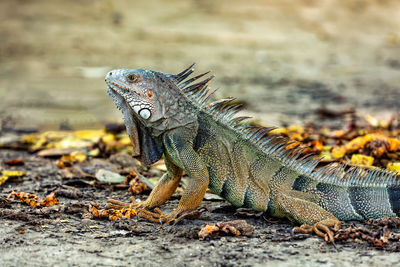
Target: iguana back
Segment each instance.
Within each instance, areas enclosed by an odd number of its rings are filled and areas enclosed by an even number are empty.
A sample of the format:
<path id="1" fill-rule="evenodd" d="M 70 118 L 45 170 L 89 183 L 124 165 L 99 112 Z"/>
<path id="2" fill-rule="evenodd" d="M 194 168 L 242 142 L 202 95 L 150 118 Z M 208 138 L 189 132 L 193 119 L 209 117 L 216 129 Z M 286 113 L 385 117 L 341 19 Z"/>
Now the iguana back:
<path id="1" fill-rule="evenodd" d="M 381 169 L 366 170 L 359 168 L 347 168 L 343 165 L 335 164 L 314 170 L 320 159 L 312 155 L 299 159 L 301 149 L 286 149 L 289 139 L 267 134 L 272 128 L 267 128 L 238 123 L 225 114 L 230 105 L 224 101 L 212 106 L 205 107 L 199 114 L 199 128 L 195 144 L 195 149 L 207 165 L 210 176 L 210 189 L 236 206 L 271 212 L 274 208 L 273 197 L 275 191 L 284 192 L 315 203 L 332 213 L 340 220 L 358 220 L 400 215 L 400 193 L 399 178 L 397 173 Z"/>

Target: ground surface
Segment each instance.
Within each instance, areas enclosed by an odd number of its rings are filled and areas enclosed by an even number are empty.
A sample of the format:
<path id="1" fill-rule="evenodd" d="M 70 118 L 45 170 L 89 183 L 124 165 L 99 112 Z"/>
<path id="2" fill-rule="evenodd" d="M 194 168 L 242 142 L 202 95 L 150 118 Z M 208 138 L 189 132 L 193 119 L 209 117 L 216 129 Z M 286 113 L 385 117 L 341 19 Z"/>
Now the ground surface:
<path id="1" fill-rule="evenodd" d="M 207 223 L 240 219 L 242 216 L 235 214 L 235 209 L 225 201 L 217 200 L 204 200 L 202 206 L 210 209 L 198 219 L 184 221 L 175 226 L 162 226 L 142 220 L 128 219 L 115 222 L 93 218 L 87 212 L 89 203 L 95 201 L 103 207 L 109 197 L 129 202 L 130 194 L 123 190 L 114 191 L 112 186 L 88 185 L 87 179 L 71 178 L 61 178 L 54 160 L 45 159 L 22 152 L 7 150 L 0 150 L 0 156 L 5 159 L 19 157 L 24 159 L 26 165 L 12 169 L 27 170 L 28 174 L 25 178 L 8 182 L 0 191 L 1 203 L 0 211 L 3 215 L 0 219 L 0 258 L 3 266 L 20 266 L 28 263 L 32 266 L 54 265 L 59 266 L 73 266 L 77 265 L 94 266 L 157 266 L 161 265 L 170 266 L 252 266 L 270 264 L 277 264 L 287 266 L 315 266 L 323 263 L 331 266 L 378 265 L 389 266 L 397 264 L 400 260 L 400 245 L 392 242 L 384 251 L 374 248 L 364 242 L 351 241 L 332 245 L 327 244 L 319 237 L 297 234 L 292 237 L 289 230 L 294 226 L 290 222 L 268 218 L 245 216 L 245 220 L 256 228 L 252 237 L 215 237 L 202 241 L 198 240 L 198 231 Z M 83 195 L 75 199 L 64 193 L 59 193 L 60 205 L 37 209 L 15 202 L 6 205 L 4 200 L 11 191 L 35 192 L 42 197 L 63 187 L 70 186 L 67 191 L 79 190 Z M 84 169 L 89 172 L 95 172 L 97 168 L 119 169 L 120 165 L 104 160 L 91 160 Z M 177 206 L 178 199 L 177 195 L 162 208 L 165 212 Z M 20 214 L 16 215 L 4 214 L 11 210 Z M 139 195 L 137 199 L 144 199 L 147 195 Z M 364 225 L 354 222 L 350 224 Z M 393 231 L 400 233 L 399 229 Z"/>
<path id="2" fill-rule="evenodd" d="M 256 115 L 265 124 L 274 125 L 303 123 L 307 121 L 323 124 L 330 124 L 315 115 L 315 108 L 327 106 L 335 110 L 353 106 L 360 114 L 366 113 L 385 118 L 400 111 L 400 4 L 398 0 L 378 1 L 339 0 L 267 1 L 171 1 L 153 0 L 145 1 L 111 0 L 37 1 L 9 0 L 0 2 L 0 119 L 7 126 L 46 128 L 95 128 L 122 118 L 107 95 L 103 77 L 110 69 L 123 67 L 152 69 L 175 73 L 195 61 L 199 71 L 212 70 L 216 77 L 212 87 L 222 87 L 216 97 L 233 96 L 242 100 L 250 115 Z M 127 201 L 130 197 L 124 190 L 112 191 L 109 187 L 97 188 L 79 182 L 69 184 L 82 190 L 83 197 L 79 199 L 60 198 L 64 210 L 50 210 L 48 215 L 36 214 L 33 209 L 13 203 L 11 208 L 33 215 L 27 219 L 15 219 L 4 216 L 0 219 L 0 265 L 14 266 L 29 263 L 36 266 L 51 265 L 149 265 L 262 265 L 266 263 L 292 266 L 325 264 L 334 266 L 375 265 L 395 265 L 400 261 L 399 252 L 377 250 L 364 243 L 337 244 L 336 248 L 315 237 L 291 240 L 288 231 L 292 226 L 286 221 L 268 222 L 262 219 L 245 218 L 257 229 L 252 237 L 230 237 L 201 241 L 196 236 L 203 223 L 237 219 L 235 212 L 225 201 L 204 201 L 203 206 L 215 207 L 197 220 L 185 222 L 175 228 L 167 226 L 160 231 L 158 225 L 142 222 L 129 221 L 120 225 L 102 220 L 82 219 L 82 214 L 90 200 L 103 205 L 111 197 Z M 54 162 L 20 152 L 0 150 L 0 159 L 22 156 L 27 164 L 20 169 L 29 171 L 23 181 L 8 182 L 0 188 L 0 197 L 6 197 L 12 190 L 36 193 L 42 197 L 67 182 L 60 177 Z M 178 202 L 174 199 L 165 206 L 164 210 L 171 210 Z"/>

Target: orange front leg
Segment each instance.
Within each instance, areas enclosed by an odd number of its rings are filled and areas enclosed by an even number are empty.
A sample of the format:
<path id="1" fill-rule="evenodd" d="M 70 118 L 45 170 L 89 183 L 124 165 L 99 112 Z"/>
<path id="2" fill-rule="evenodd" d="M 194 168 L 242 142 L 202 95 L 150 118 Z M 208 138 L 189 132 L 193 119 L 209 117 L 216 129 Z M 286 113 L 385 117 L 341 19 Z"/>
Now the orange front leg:
<path id="1" fill-rule="evenodd" d="M 193 136 L 191 137 L 196 132 L 185 129 L 177 129 L 165 135 L 163 140 L 165 148 L 165 160 L 168 171 L 160 180 L 156 187 L 152 191 L 149 197 L 144 202 L 131 204 L 130 207 L 135 209 L 138 215 L 154 222 L 161 222 L 168 223 L 172 221 L 177 222 L 192 215 L 194 216 L 200 214 L 193 211 L 200 206 L 209 184 L 209 176 L 207 168 L 205 164 L 197 153 L 193 148 Z M 175 191 L 182 177 L 182 171 L 185 171 L 190 178 L 188 187 L 184 191 L 177 208 L 173 210 L 170 214 L 164 214 L 157 207 L 165 203 Z M 115 209 L 117 203 L 113 200 L 109 200 Z M 146 210 L 154 208 L 154 212 Z"/>
<path id="2" fill-rule="evenodd" d="M 155 187 L 151 192 L 149 196 L 145 201 L 140 204 L 141 207 L 151 209 L 163 205 L 172 195 L 176 190 L 181 180 L 182 176 L 182 169 L 173 164 L 167 155 L 165 155 L 165 162 L 168 172 L 162 176 L 158 183 Z"/>
<path id="3" fill-rule="evenodd" d="M 138 202 L 132 197 L 131 199 L 132 203 L 125 203 L 117 200 L 111 199 L 108 200 L 107 209 L 117 209 L 130 208 L 135 209 L 136 213 L 141 217 L 145 218 L 151 221 L 156 222 L 163 221 L 161 218 L 166 216 L 156 207 L 158 207 L 165 203 L 172 195 L 176 190 L 181 180 L 182 176 L 182 170 L 171 162 L 167 156 L 165 158 L 165 163 L 167 167 L 168 172 L 163 175 L 146 200 L 142 202 Z M 152 209 L 156 208 L 153 213 L 147 209 Z"/>
<path id="4" fill-rule="evenodd" d="M 209 175 L 208 170 L 205 164 L 197 153 L 193 148 L 193 140 L 195 132 L 184 129 L 177 129 L 164 136 L 164 143 L 166 150 L 165 155 L 170 158 L 173 163 L 181 169 L 185 171 L 190 178 L 188 187 L 185 190 L 179 203 L 177 208 L 173 210 L 170 214 L 165 217 L 165 221 L 168 222 L 175 220 L 176 222 L 190 215 L 192 211 L 193 211 L 199 207 L 203 199 L 209 184 Z"/>

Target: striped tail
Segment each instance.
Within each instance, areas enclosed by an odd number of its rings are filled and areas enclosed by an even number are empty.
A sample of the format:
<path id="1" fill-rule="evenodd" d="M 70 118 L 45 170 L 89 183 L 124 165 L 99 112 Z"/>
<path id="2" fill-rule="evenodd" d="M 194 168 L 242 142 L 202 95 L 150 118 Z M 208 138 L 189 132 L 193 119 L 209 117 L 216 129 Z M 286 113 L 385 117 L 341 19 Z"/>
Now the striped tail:
<path id="1" fill-rule="evenodd" d="M 393 212 L 397 214 L 397 216 L 400 216 L 400 186 L 398 185 L 396 186 L 390 186 L 387 188 L 389 196 L 389 200 L 392 207 Z"/>
<path id="2" fill-rule="evenodd" d="M 303 191 L 316 190 L 319 197 L 319 205 L 333 214 L 340 220 L 363 220 L 371 218 L 380 218 L 386 216 L 391 217 L 400 215 L 400 177 L 399 173 L 380 169 L 375 169 L 367 170 L 356 167 L 351 168 L 345 172 L 345 166 L 336 164 L 324 167 L 314 171 L 309 175 L 302 175 L 298 177 L 293 185 L 293 189 Z"/>

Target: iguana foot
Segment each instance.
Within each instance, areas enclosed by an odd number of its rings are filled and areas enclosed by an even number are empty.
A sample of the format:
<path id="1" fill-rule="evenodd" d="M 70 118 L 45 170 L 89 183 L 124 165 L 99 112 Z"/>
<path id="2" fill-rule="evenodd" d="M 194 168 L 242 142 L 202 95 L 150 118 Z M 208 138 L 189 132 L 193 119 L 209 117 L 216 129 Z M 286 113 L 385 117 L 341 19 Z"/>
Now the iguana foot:
<path id="1" fill-rule="evenodd" d="M 137 202 L 132 196 L 131 201 L 131 203 L 128 203 L 113 199 L 109 199 L 107 205 L 106 204 L 106 209 L 114 209 L 118 210 L 126 208 L 134 209 L 137 216 L 140 217 L 144 218 L 152 222 L 162 222 L 164 217 L 166 217 L 166 216 L 160 209 L 156 208 L 152 211 L 148 210 L 146 206 L 146 202 Z"/>
<path id="2" fill-rule="evenodd" d="M 329 219 L 313 224 L 315 225 L 310 225 L 304 224 L 299 227 L 294 227 L 293 230 L 294 233 L 299 233 L 312 234 L 313 232 L 319 236 L 325 239 L 325 241 L 329 243 L 333 243 L 334 241 L 334 232 L 338 231 L 340 228 L 341 223 L 338 221 Z M 332 227 L 332 230 L 329 228 Z"/>
<path id="3" fill-rule="evenodd" d="M 156 222 L 166 224 L 173 222 L 174 225 L 179 222 L 185 219 L 194 219 L 199 217 L 206 209 L 202 208 L 195 210 L 183 211 L 176 209 L 171 212 L 172 213 L 167 214 L 163 213 L 159 208 L 154 208 L 153 211 L 148 210 L 144 201 L 139 203 L 133 198 L 131 198 L 132 203 L 128 203 L 119 201 L 114 199 L 109 199 L 106 208 L 109 209 L 121 209 L 128 208 L 135 209 L 137 216 L 145 219 L 152 222 Z"/>
<path id="4" fill-rule="evenodd" d="M 181 221 L 185 219 L 194 219 L 199 217 L 206 209 L 202 209 L 186 211 L 173 210 L 171 213 L 167 214 L 163 213 L 159 208 L 155 208 L 153 213 L 152 211 L 146 210 L 142 210 L 138 211 L 138 215 L 141 217 L 146 219 L 152 222 L 158 222 L 164 224 L 168 224 L 173 223 L 173 226 L 174 225 Z"/>
<path id="5" fill-rule="evenodd" d="M 169 220 L 164 223 L 170 224 L 169 223 L 173 222 L 174 225 L 181 221 L 185 219 L 197 219 L 203 212 L 207 210 L 206 208 L 198 208 L 200 209 L 192 210 L 180 211 L 175 211 L 175 210 L 168 215 L 169 219 Z"/>

